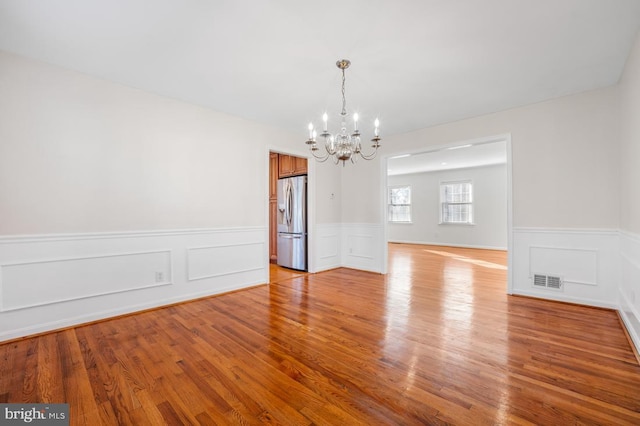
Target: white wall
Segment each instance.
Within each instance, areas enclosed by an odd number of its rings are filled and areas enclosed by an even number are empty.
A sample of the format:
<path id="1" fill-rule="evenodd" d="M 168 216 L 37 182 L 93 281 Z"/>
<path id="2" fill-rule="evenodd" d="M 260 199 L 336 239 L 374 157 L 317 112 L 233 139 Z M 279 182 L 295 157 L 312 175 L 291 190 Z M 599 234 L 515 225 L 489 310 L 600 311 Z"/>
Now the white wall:
<path id="1" fill-rule="evenodd" d="M 314 164 L 316 177 L 315 181 L 316 189 L 316 206 L 317 222 L 325 224 L 339 224 L 342 219 L 342 198 L 341 175 L 341 168 L 329 162 L 319 163 L 312 157 L 307 161 Z M 299 144 L 303 145 L 303 141 Z"/>
<path id="2" fill-rule="evenodd" d="M 628 60 L 619 86 L 621 101 L 621 110 L 622 116 L 620 142 L 620 209 L 621 245 L 620 288 L 619 295 L 622 314 L 636 346 L 640 349 L 640 119 L 640 34 L 636 40 L 630 56 Z"/>
<path id="3" fill-rule="evenodd" d="M 0 115 L 2 122 L 0 129 L 0 235 L 224 227 L 264 225 L 266 186 L 262 184 L 266 173 L 264 157 L 266 144 L 276 141 L 288 147 L 298 145 L 295 136 L 277 129 L 41 63 L 0 52 Z"/>
<path id="4" fill-rule="evenodd" d="M 387 223 L 388 241 L 428 244 L 436 244 L 482 248 L 507 249 L 507 185 L 506 164 L 442 171 L 388 176 L 388 186 L 411 186 L 412 196 L 412 223 Z M 440 214 L 440 182 L 469 180 L 473 182 L 474 204 L 474 225 L 439 224 Z"/>
<path id="5" fill-rule="evenodd" d="M 617 143 L 619 111 L 616 87 L 612 87 L 566 97 L 403 134 L 388 136 L 383 141 L 382 155 L 390 156 L 497 135 L 511 134 L 512 154 L 513 214 L 514 226 L 529 227 L 608 228 L 617 229 L 619 224 L 618 212 L 609 206 L 618 204 L 618 152 Z M 380 167 L 373 164 L 356 167 L 344 170 L 343 186 L 358 188 L 357 197 L 343 197 L 343 221 L 381 222 L 380 204 Z"/>
<path id="6" fill-rule="evenodd" d="M 621 216 L 621 229 L 640 235 L 640 106 L 640 35 L 636 40 L 624 71 L 619 88 L 621 97 L 621 112 L 622 120 L 620 140 L 620 160 Z"/>

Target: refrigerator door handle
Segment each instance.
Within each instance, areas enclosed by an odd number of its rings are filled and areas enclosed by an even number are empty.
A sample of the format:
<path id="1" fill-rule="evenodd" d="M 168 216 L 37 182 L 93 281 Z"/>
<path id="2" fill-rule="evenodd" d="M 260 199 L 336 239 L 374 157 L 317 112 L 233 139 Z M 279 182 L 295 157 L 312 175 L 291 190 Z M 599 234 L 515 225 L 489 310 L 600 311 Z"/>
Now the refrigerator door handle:
<path id="1" fill-rule="evenodd" d="M 293 205 L 292 184 L 288 179 L 285 191 L 285 204 L 286 208 L 285 215 L 285 219 L 287 226 L 291 225 Z"/>
<path id="2" fill-rule="evenodd" d="M 279 234 L 279 237 L 285 239 L 301 239 L 303 235 L 299 234 Z"/>

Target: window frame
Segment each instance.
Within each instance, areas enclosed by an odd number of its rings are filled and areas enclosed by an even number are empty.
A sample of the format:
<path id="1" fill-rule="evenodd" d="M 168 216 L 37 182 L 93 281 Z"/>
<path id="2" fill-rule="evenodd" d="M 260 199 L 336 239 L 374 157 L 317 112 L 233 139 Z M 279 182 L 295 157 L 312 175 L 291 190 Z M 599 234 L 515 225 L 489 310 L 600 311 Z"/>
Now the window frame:
<path id="1" fill-rule="evenodd" d="M 439 225 L 450 225 L 471 226 L 475 225 L 474 203 L 475 204 L 474 184 L 472 179 L 459 179 L 461 180 L 440 181 L 439 186 Z M 447 202 L 445 199 L 445 187 L 448 185 L 454 185 L 456 184 L 466 184 L 470 185 L 470 201 L 466 202 Z M 445 205 L 466 205 L 470 206 L 470 220 L 463 222 L 445 221 L 444 219 Z"/>
<path id="2" fill-rule="evenodd" d="M 411 185 L 391 185 L 387 187 L 387 222 L 394 224 L 411 224 L 413 215 L 412 212 L 412 189 Z M 393 204 L 392 202 L 391 191 L 394 189 L 398 189 L 400 188 L 408 188 L 409 192 L 409 200 L 408 204 Z M 408 207 L 408 212 L 409 220 L 406 221 L 392 220 L 391 209 L 396 206 L 404 206 Z"/>

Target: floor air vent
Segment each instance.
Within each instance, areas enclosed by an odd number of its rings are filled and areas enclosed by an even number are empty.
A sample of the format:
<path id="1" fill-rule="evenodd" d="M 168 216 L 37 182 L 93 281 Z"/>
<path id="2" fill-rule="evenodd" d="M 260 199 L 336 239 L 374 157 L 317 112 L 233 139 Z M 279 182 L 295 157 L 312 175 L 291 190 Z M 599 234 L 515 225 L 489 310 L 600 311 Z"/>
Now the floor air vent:
<path id="1" fill-rule="evenodd" d="M 550 289 L 558 290 L 562 289 L 563 282 L 562 278 L 558 276 L 554 276 L 538 274 L 534 274 L 533 281 L 533 285 L 536 287 L 542 287 Z"/>

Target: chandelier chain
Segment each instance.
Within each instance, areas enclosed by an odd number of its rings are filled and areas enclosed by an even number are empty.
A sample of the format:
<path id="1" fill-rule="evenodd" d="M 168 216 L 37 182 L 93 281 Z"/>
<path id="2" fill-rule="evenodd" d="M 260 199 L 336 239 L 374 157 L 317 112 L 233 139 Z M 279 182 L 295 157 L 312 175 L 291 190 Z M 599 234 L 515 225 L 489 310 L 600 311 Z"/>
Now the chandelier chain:
<path id="1" fill-rule="evenodd" d="M 346 111 L 346 105 L 345 86 L 345 80 L 346 82 L 345 74 L 345 70 L 343 67 L 342 72 L 342 110 L 341 114 L 342 116 L 346 116 L 347 112 Z"/>

